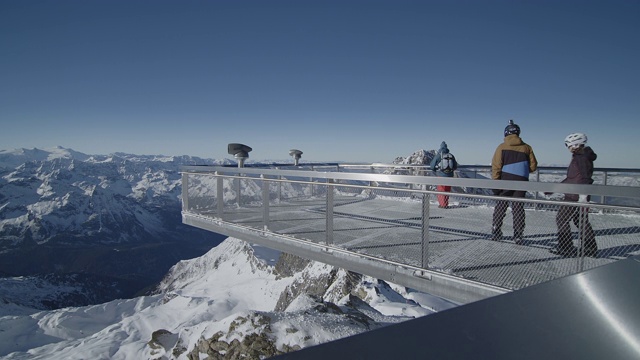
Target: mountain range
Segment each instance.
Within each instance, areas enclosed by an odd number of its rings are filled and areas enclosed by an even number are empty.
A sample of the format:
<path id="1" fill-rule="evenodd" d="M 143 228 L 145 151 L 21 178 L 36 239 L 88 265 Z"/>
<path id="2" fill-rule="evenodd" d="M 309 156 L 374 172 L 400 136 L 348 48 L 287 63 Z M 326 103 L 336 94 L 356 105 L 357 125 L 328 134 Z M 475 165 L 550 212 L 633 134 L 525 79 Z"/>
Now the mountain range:
<path id="1" fill-rule="evenodd" d="M 187 156 L 140 155 L 120 153 L 105 155 L 89 155 L 62 147 L 49 149 L 17 149 L 0 151 L 0 286 L 0 301 L 42 310 L 102 303 L 111 300 L 145 294 L 153 288 L 174 264 L 181 260 L 201 256 L 223 240 L 224 236 L 181 224 L 181 167 L 187 165 L 236 165 L 235 161 L 227 159 L 216 160 Z M 397 157 L 393 162 L 399 164 L 428 164 L 435 152 L 419 150 L 407 157 Z"/>
<path id="2" fill-rule="evenodd" d="M 26 149 L 0 152 L 0 306 L 0 357 L 11 359 L 85 358 L 141 359 L 263 358 L 329 341 L 450 308 L 456 304 L 392 284 L 336 268 L 182 225 L 180 215 L 181 178 L 179 172 L 182 165 L 208 165 L 234 163 L 229 160 L 218 161 L 187 157 L 144 156 L 118 153 L 106 156 L 91 156 L 60 147 L 48 150 Z M 431 153 L 421 150 L 400 163 L 427 162 Z"/>
<path id="3" fill-rule="evenodd" d="M 202 255 L 222 241 L 223 236 L 183 225 L 181 221 L 181 182 L 180 167 L 184 165 L 201 165 L 224 164 L 228 160 L 216 161 L 186 156 L 179 157 L 136 155 L 120 153 L 108 155 L 86 155 L 67 148 L 58 147 L 51 149 L 22 149 L 0 151 L 0 274 L 3 285 L 0 289 L 0 297 L 39 309 L 54 309 L 59 307 L 86 305 L 139 294 L 156 284 L 177 261 Z M 52 287 L 54 295 L 25 300 L 6 292 L 10 286 L 14 293 L 27 292 L 32 288 Z"/>

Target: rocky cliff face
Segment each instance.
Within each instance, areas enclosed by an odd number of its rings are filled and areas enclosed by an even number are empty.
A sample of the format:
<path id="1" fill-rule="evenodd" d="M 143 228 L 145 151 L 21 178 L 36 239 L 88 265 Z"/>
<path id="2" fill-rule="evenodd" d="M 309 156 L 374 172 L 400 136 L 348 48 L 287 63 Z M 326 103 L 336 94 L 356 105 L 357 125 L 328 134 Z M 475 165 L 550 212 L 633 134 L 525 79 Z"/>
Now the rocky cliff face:
<path id="1" fill-rule="evenodd" d="M 179 333 L 157 328 L 147 345 L 151 354 L 176 358 L 201 359 L 263 359 L 335 339 L 331 334 L 331 329 L 344 328 L 348 336 L 409 319 L 410 316 L 385 316 L 369 305 L 390 294 L 402 297 L 383 282 L 324 264 L 282 253 L 274 266 L 269 266 L 257 259 L 250 244 L 236 239 L 228 239 L 207 255 L 196 259 L 181 262 L 172 268 L 156 290 L 155 294 L 164 294 L 165 302 L 172 301 L 190 291 L 201 288 L 203 281 L 214 287 L 220 283 L 215 279 L 229 273 L 237 274 L 239 284 L 248 273 L 261 278 L 267 277 L 280 284 L 280 291 L 261 300 L 267 305 L 261 310 L 246 310 L 230 315 L 215 326 L 216 331 L 209 330 L 210 335 L 199 336 L 194 344 L 192 335 L 186 339 L 184 331 Z M 326 329 L 326 333 L 322 331 L 315 331 L 309 329 Z M 202 289 L 198 293 L 209 291 Z"/>

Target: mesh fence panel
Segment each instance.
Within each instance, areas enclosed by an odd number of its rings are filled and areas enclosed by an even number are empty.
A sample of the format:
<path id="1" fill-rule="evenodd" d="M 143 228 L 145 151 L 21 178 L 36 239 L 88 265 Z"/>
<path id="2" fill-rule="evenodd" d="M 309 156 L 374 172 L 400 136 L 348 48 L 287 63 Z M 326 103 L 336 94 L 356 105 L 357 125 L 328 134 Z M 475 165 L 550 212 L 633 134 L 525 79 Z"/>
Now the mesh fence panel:
<path id="1" fill-rule="evenodd" d="M 196 213 L 207 214 L 214 214 L 217 206 L 217 197 L 216 193 L 217 185 L 217 178 L 210 175 L 188 174 L 187 197 L 187 201 L 184 203 L 188 205 L 184 210 Z"/>

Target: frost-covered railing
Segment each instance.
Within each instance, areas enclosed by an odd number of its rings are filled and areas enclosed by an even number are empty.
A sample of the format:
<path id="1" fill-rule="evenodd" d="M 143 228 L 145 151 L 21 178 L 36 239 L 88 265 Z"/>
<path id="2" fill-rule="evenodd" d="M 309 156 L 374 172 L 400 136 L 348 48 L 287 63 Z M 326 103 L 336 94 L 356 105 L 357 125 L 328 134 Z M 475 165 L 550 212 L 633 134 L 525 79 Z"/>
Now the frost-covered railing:
<path id="1" fill-rule="evenodd" d="M 183 168 L 183 221 L 208 221 L 227 234 L 250 234 L 267 238 L 288 239 L 292 245 L 303 243 L 322 248 L 333 254 L 346 253 L 412 270 L 412 275 L 429 277 L 436 273 L 501 289 L 513 290 L 599 266 L 640 253 L 640 189 L 637 185 L 640 171 L 608 169 L 596 171 L 594 185 L 559 184 L 566 170 L 559 168 L 544 168 L 532 175 L 532 182 L 487 180 L 490 169 L 481 167 L 461 167 L 454 178 L 436 177 L 423 166 L 374 165 L 332 165 L 261 167 L 252 168 L 193 166 Z M 585 232 L 584 218 L 579 216 L 571 226 L 574 246 L 579 250 L 575 257 L 565 257 L 549 252 L 557 243 L 556 217 L 561 206 L 576 206 L 587 212 L 598 246 L 598 254 L 581 253 L 581 234 Z M 494 241 L 491 232 L 494 208 L 501 199 L 523 204 L 525 211 L 525 233 L 522 241 L 513 238 L 513 216 L 510 208 L 507 212 L 502 228 L 504 236 Z M 558 196 L 546 197 L 544 192 L 586 194 L 593 196 L 589 204 L 565 202 Z M 520 199 L 496 197 L 492 192 L 494 188 L 528 191 L 527 198 Z M 439 208 L 437 196 L 449 195 L 449 208 Z M 452 185 L 452 193 L 442 193 L 435 190 L 436 185 Z"/>

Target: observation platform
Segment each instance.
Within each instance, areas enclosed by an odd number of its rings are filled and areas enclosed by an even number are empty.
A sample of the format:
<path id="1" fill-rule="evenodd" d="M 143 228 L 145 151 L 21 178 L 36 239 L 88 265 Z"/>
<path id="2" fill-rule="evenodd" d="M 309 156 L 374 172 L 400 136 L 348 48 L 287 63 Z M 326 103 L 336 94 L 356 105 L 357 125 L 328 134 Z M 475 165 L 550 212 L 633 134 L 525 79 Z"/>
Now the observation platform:
<path id="1" fill-rule="evenodd" d="M 220 168 L 206 173 L 187 169 L 183 173 L 183 219 L 184 223 L 367 275 L 447 298 L 461 304 L 508 292 L 576 273 L 640 254 L 640 216 L 634 207 L 600 204 L 588 204 L 590 222 L 595 230 L 599 251 L 596 257 L 565 258 L 548 252 L 557 242 L 555 217 L 562 202 L 549 200 L 524 199 L 526 222 L 524 243 L 519 245 L 511 239 L 513 218 L 509 209 L 502 229 L 505 236 L 501 241 L 491 241 L 491 221 L 495 202 L 502 199 L 477 191 L 496 181 L 464 178 L 464 173 L 453 179 L 419 176 L 382 175 L 371 185 L 370 174 L 354 174 L 282 170 Z M 444 181 L 450 182 L 456 192 L 450 194 L 448 208 L 438 208 L 437 195 L 443 195 L 429 188 Z M 589 193 L 612 197 L 630 189 L 596 187 L 589 188 Z M 518 182 L 510 185 L 554 188 L 562 184 Z M 579 246 L 579 230 L 574 226 L 576 246 Z M 631 190 L 630 195 L 637 196 L 637 190 Z"/>

